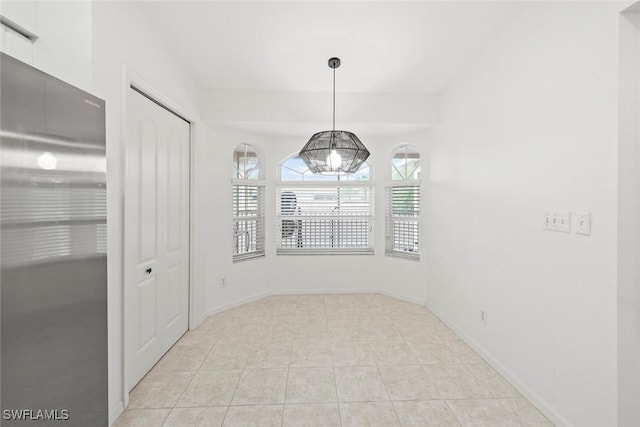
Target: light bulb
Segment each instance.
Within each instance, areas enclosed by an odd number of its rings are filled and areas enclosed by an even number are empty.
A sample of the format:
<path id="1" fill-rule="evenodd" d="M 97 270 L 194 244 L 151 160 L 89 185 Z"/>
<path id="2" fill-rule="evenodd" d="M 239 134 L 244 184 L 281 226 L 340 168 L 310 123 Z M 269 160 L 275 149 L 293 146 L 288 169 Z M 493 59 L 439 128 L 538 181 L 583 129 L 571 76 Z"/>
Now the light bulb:
<path id="1" fill-rule="evenodd" d="M 339 170 L 337 169 L 341 166 L 342 160 L 342 159 L 339 153 L 334 149 L 333 149 L 327 158 L 327 162 L 331 170 Z"/>
<path id="2" fill-rule="evenodd" d="M 52 170 L 56 169 L 57 163 L 57 158 L 50 152 L 44 152 L 43 154 L 38 157 L 37 162 L 39 167 L 45 170 Z"/>

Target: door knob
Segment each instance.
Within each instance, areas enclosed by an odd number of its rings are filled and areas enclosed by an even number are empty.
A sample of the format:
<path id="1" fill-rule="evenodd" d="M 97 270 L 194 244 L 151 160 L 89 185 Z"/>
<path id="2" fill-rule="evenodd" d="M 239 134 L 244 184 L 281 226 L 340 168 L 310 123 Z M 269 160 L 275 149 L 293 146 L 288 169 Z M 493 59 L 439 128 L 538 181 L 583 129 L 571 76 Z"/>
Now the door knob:
<path id="1" fill-rule="evenodd" d="M 146 273 L 149 274 L 151 274 L 152 270 L 153 269 L 149 267 L 149 268 L 146 269 Z"/>

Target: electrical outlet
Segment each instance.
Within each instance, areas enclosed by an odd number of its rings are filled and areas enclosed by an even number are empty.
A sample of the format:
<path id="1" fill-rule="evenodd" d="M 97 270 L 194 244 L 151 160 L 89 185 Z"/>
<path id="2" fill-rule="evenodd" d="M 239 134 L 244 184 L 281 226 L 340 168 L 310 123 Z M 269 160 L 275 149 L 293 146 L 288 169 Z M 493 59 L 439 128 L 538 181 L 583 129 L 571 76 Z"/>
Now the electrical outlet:
<path id="1" fill-rule="evenodd" d="M 487 325 L 487 311 L 484 309 L 480 309 L 480 320 L 482 324 Z"/>
<path id="2" fill-rule="evenodd" d="M 220 281 L 220 287 L 222 288 L 227 286 L 226 279 L 227 278 L 222 277 Z"/>

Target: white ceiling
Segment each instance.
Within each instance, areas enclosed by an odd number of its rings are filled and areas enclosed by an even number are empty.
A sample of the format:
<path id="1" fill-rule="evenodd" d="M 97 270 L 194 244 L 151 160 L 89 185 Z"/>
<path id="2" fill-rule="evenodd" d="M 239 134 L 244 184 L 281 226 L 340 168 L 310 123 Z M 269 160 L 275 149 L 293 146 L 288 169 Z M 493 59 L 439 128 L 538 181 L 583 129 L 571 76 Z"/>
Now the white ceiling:
<path id="1" fill-rule="evenodd" d="M 440 92 L 474 57 L 516 10 L 519 6 L 510 2 L 293 2 L 219 2 L 151 1 L 137 5 L 158 29 L 164 40 L 204 88 L 232 90 L 287 91 L 331 91 L 331 71 L 327 66 L 327 58 L 339 55 L 343 64 L 337 71 L 337 92 L 414 93 Z"/>

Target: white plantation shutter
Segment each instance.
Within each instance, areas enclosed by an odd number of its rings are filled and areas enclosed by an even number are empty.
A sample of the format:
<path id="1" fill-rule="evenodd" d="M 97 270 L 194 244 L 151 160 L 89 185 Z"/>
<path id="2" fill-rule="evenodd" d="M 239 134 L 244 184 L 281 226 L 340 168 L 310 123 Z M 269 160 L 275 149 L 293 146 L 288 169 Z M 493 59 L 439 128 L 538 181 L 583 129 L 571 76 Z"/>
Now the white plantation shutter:
<path id="1" fill-rule="evenodd" d="M 290 184 L 279 187 L 277 193 L 277 217 L 280 235 L 277 254 L 327 254 L 338 253 L 369 254 L 373 253 L 372 237 L 373 213 L 373 193 L 370 183 L 344 182 L 315 182 L 303 184 Z"/>
<path id="2" fill-rule="evenodd" d="M 251 183 L 251 185 L 245 184 L 241 184 L 236 182 L 233 186 L 233 262 L 265 256 L 264 206 L 264 186 Z"/>
<path id="3" fill-rule="evenodd" d="M 385 251 L 387 255 L 396 256 L 410 259 L 419 260 L 420 255 L 420 188 L 419 181 L 410 181 L 408 182 L 399 182 L 387 187 L 386 192 L 386 240 Z"/>

